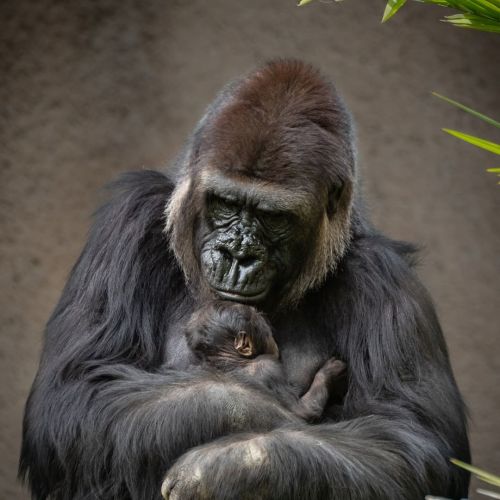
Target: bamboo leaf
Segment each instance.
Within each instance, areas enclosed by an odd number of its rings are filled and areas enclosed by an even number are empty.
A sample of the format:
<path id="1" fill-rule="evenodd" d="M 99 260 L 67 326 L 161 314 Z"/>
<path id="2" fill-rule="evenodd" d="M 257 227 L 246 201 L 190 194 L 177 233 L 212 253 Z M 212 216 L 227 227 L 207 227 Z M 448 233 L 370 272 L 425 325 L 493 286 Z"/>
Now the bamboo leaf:
<path id="1" fill-rule="evenodd" d="M 476 491 L 480 494 L 481 494 L 488 497 L 496 499 L 500 499 L 500 493 L 495 492 L 482 489 L 477 489 Z"/>
<path id="2" fill-rule="evenodd" d="M 496 127 L 500 128 L 500 122 L 497 121 L 489 117 L 470 108 L 460 103 L 442 95 L 436 92 L 432 92 L 433 95 L 469 113 L 470 114 L 475 116 Z"/>
<path id="3" fill-rule="evenodd" d="M 454 130 L 443 128 L 442 130 L 464 141 L 491 152 L 495 154 L 500 155 L 500 144 L 495 143 L 467 134 Z M 499 486 L 500 484 L 500 478 L 499 480 Z"/>
<path id="4" fill-rule="evenodd" d="M 476 476 L 479 480 L 491 485 L 495 486 L 499 486 L 496 480 L 491 480 L 482 476 L 477 476 L 476 474 Z"/>
<path id="5" fill-rule="evenodd" d="M 405 4 L 407 0 L 389 0 L 385 8 L 382 20 L 382 24 L 388 20 Z"/>
<path id="6" fill-rule="evenodd" d="M 497 0 L 467 0 L 467 2 L 459 2 L 452 0 L 452 3 L 459 3 L 454 7 L 461 10 L 492 18 L 493 19 L 497 19 L 500 14 L 500 2 Z"/>
<path id="7" fill-rule="evenodd" d="M 489 168 L 485 171 L 492 173 L 496 173 L 500 175 L 500 168 Z"/>
<path id="8" fill-rule="evenodd" d="M 500 13 L 500 2 L 497 0 L 444 0 L 443 2 L 439 1 L 440 4 L 444 4 L 449 7 L 454 8 L 463 12 L 467 12 L 496 19 Z M 430 0 L 430 3 L 435 3 L 435 0 Z M 429 0 L 423 0 L 428 3 L 429 3 Z"/>
<path id="9" fill-rule="evenodd" d="M 456 459 L 450 459 L 451 462 L 457 466 L 462 468 L 478 476 L 479 478 L 497 486 L 500 486 L 500 476 L 497 476 L 481 469 Z M 499 150 L 500 152 L 500 145 L 497 145 Z"/>
<path id="10" fill-rule="evenodd" d="M 428 3 L 438 5 L 445 7 L 450 7 L 450 5 L 447 0 L 419 0 L 424 3 Z"/>
<path id="11" fill-rule="evenodd" d="M 308 4 L 312 2 L 314 0 L 300 0 L 297 6 L 303 6 Z M 332 1 L 339 2 L 344 1 L 342 0 L 334 0 Z"/>
<path id="12" fill-rule="evenodd" d="M 442 21 L 453 25 L 460 28 L 474 29 L 489 32 L 500 33 L 500 20 L 494 20 L 484 17 L 479 16 L 472 14 L 457 14 L 455 15 L 448 16 Z"/>

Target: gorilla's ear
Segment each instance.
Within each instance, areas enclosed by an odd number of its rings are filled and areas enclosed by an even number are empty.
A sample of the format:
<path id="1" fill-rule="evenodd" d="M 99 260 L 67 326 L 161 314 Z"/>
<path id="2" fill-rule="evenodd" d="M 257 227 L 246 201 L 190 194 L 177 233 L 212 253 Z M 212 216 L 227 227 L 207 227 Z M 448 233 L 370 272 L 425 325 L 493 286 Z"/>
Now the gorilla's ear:
<path id="1" fill-rule="evenodd" d="M 242 356 L 247 357 L 251 357 L 254 355 L 255 351 L 252 339 L 248 333 L 244 331 L 239 331 L 236 335 L 234 341 L 234 346 L 237 352 Z"/>
<path id="2" fill-rule="evenodd" d="M 328 217 L 331 218 L 337 209 L 338 203 L 342 194 L 344 187 L 344 183 L 340 183 L 342 184 L 335 185 L 330 188 L 328 194 L 327 209 L 326 207 Z"/>

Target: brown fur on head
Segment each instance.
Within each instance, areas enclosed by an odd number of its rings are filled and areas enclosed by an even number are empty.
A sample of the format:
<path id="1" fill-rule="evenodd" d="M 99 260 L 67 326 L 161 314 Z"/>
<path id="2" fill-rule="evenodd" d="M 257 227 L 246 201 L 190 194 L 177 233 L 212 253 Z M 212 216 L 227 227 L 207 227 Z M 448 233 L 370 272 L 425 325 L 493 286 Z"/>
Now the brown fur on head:
<path id="1" fill-rule="evenodd" d="M 171 245 L 194 292 L 204 297 L 213 297 L 213 292 L 202 277 L 199 256 L 194 253 L 196 228 L 204 209 L 206 184 L 226 181 L 249 190 L 260 191 L 279 198 L 283 193 L 283 209 L 289 200 L 302 200 L 302 210 L 310 212 L 310 219 L 317 229 L 308 253 L 300 263 L 301 271 L 283 291 L 279 306 L 296 304 L 308 290 L 320 284 L 329 272 L 334 270 L 345 251 L 350 239 L 352 202 L 355 183 L 355 158 L 350 117 L 334 88 L 315 68 L 297 61 L 282 60 L 269 63 L 251 73 L 221 93 L 200 123 L 181 161 L 181 177 L 167 207 L 167 229 L 171 234 Z"/>

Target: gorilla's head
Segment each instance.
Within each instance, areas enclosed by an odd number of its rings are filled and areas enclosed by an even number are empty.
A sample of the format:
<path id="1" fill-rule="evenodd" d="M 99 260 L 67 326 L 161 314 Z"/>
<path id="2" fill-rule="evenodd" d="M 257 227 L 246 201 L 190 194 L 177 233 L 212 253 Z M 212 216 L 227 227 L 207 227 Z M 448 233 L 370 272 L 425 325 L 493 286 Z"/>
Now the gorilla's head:
<path id="1" fill-rule="evenodd" d="M 167 208 L 167 225 L 172 237 L 172 247 L 193 289 L 207 297 L 214 296 L 239 302 L 273 307 L 294 304 L 311 288 L 321 283 L 329 272 L 334 270 L 350 239 L 352 197 L 355 174 L 355 162 L 350 117 L 333 86 L 311 67 L 298 61 L 273 61 L 224 89 L 201 121 L 178 163 L 179 177 L 176 189 Z"/>

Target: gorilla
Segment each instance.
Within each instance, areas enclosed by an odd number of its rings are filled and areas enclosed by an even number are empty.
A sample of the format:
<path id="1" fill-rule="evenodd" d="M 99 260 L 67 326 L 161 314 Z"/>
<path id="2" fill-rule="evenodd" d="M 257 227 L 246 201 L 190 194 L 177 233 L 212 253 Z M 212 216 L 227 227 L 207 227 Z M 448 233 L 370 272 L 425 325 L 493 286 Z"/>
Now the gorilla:
<path id="1" fill-rule="evenodd" d="M 225 87 L 205 113 L 173 166 L 165 172 L 143 171 L 127 174 L 113 185 L 108 202 L 97 211 L 89 237 L 47 325 L 40 365 L 26 406 L 19 476 L 28 482 L 35 500 L 103 499 L 161 500 L 161 492 L 170 499 L 251 499 L 421 500 L 427 493 L 456 499 L 467 495 L 469 475 L 450 465 L 449 457 L 470 461 L 464 405 L 454 380 L 444 339 L 431 299 L 413 270 L 416 259 L 414 246 L 386 238 L 372 226 L 364 209 L 359 185 L 351 117 L 333 85 L 313 67 L 295 60 L 274 60 L 258 68 Z M 208 301 L 216 298 L 253 306 L 269 317 L 286 381 L 302 396 L 320 369 L 332 356 L 347 363 L 346 391 L 342 399 L 329 402 L 320 421 L 312 425 L 281 405 L 273 395 L 226 373 L 192 366 L 192 354 L 183 331 L 192 314 Z"/>
<path id="2" fill-rule="evenodd" d="M 313 421 L 320 419 L 330 397 L 343 392 L 343 376 L 346 364 L 334 358 L 329 359 L 316 374 L 307 392 L 300 398 L 286 380 L 282 365 L 279 361 L 279 349 L 273 337 L 270 325 L 255 308 L 232 302 L 214 301 L 205 305 L 193 314 L 187 325 L 185 332 L 187 342 L 196 358 L 207 366 L 230 373 L 239 378 L 242 384 L 256 384 L 278 400 L 287 408 L 304 420 Z"/>

